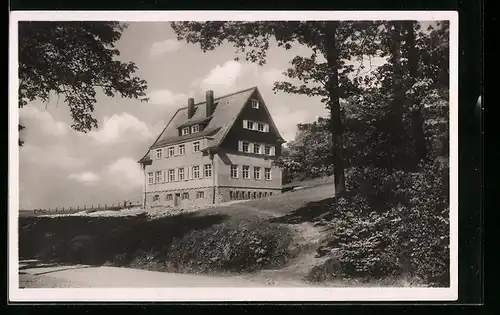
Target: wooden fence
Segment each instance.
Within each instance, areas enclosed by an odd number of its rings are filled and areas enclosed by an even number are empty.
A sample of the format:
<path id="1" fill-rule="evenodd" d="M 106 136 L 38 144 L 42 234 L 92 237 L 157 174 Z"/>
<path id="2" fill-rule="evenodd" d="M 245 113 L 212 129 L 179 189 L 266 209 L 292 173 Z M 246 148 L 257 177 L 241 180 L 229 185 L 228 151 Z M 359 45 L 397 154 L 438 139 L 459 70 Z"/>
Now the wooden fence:
<path id="1" fill-rule="evenodd" d="M 88 212 L 107 211 L 117 211 L 130 208 L 143 206 L 140 201 L 135 202 L 127 201 L 122 202 L 118 202 L 107 204 L 108 203 L 100 204 L 95 204 L 79 206 L 62 207 L 58 207 L 45 209 L 33 209 L 31 213 L 35 215 L 58 214 L 68 214 L 80 212 L 84 211 Z"/>

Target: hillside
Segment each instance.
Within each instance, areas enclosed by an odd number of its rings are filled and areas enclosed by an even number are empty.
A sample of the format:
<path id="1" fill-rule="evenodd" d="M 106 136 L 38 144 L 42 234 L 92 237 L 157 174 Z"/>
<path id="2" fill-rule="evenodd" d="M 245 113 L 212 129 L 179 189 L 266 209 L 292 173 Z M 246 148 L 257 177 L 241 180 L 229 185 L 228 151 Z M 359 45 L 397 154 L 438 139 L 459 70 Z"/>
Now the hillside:
<path id="1" fill-rule="evenodd" d="M 323 179 L 316 182 L 308 182 L 309 187 L 261 199 L 230 203 L 192 212 L 188 210 L 177 214 L 165 216 L 166 212 L 161 209 L 154 209 L 145 214 L 141 210 L 131 211 L 129 216 L 111 217 L 93 213 L 91 217 L 75 214 L 55 216 L 20 218 L 20 259 L 55 260 L 66 263 L 86 263 L 96 265 L 110 265 L 176 272 L 186 272 L 225 273 L 229 272 L 250 273 L 265 269 L 278 270 L 288 267 L 292 278 L 302 279 L 315 262 L 312 258 L 320 242 L 321 232 L 311 224 L 312 220 L 323 212 L 331 201 L 333 186 L 331 182 Z M 219 252 L 227 252 L 228 248 L 217 249 L 212 245 L 216 243 L 227 244 L 229 238 L 237 241 L 231 250 L 230 255 L 241 256 L 234 261 L 225 262 L 228 258 L 218 258 Z M 259 257 L 246 257 L 244 252 L 252 248 L 252 242 L 265 244 Z M 196 253 L 205 251 L 215 263 L 197 267 Z M 232 235 L 215 237 L 212 244 L 203 241 L 206 235 L 213 235 L 219 233 Z M 179 245 L 187 252 L 191 252 L 191 256 L 179 257 Z M 192 240 L 200 239 L 200 244 L 193 244 Z M 298 268 L 289 267 L 300 264 Z"/>

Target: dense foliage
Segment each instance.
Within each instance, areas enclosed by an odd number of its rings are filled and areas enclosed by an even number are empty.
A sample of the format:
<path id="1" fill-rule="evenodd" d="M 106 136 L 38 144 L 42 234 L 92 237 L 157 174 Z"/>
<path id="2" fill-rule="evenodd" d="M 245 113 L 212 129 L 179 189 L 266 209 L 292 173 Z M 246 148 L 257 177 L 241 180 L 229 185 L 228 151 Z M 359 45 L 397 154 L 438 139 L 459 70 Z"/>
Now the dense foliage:
<path id="1" fill-rule="evenodd" d="M 38 99 L 44 102 L 48 102 L 51 95 L 62 96 L 64 101 L 69 107 L 73 121 L 72 128 L 78 131 L 85 132 L 98 127 L 97 121 L 92 115 L 96 101 L 96 89 L 100 89 L 108 97 L 119 95 L 123 97 L 147 100 L 145 92 L 147 88 L 146 81 L 134 75 L 138 67 L 132 62 L 124 62 L 117 59 L 121 52 L 115 47 L 127 25 L 118 22 L 76 21 L 47 22 L 39 21 L 19 22 L 19 107 L 24 107 L 30 102 Z M 20 130 L 25 128 L 21 125 Z"/>

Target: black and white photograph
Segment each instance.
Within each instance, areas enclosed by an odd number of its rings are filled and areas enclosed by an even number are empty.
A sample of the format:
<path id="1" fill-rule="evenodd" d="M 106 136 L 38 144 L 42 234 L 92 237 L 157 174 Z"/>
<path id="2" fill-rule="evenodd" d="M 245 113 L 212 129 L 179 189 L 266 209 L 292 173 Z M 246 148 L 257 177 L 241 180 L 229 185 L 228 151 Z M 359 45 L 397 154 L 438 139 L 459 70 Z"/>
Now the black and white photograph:
<path id="1" fill-rule="evenodd" d="M 458 13 L 449 11 L 198 11 L 112 12 L 11 12 L 9 94 L 9 300 L 16 301 L 321 301 L 456 300 L 458 295 L 458 126 Z"/>

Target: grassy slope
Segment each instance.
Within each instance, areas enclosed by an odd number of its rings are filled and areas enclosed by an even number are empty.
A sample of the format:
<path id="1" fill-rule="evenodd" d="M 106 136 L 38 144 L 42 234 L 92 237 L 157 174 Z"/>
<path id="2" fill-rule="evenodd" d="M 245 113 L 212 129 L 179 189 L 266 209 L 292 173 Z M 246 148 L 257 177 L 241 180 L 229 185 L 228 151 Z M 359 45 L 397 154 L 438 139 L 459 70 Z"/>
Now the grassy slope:
<path id="1" fill-rule="evenodd" d="M 333 184 L 332 179 L 319 179 L 315 181 L 309 181 L 300 186 L 310 186 L 299 190 L 261 199 L 209 208 L 196 213 L 190 213 L 152 220 L 142 217 L 110 218 L 69 217 L 63 218 L 20 218 L 20 257 L 24 259 L 31 258 L 54 259 L 70 262 L 83 262 L 97 265 L 110 264 L 157 270 L 166 270 L 164 266 L 157 261 L 172 259 L 158 254 L 169 250 L 170 246 L 178 239 L 204 229 L 210 230 L 215 226 L 223 226 L 226 230 L 238 225 L 232 222 L 259 220 L 263 224 L 277 224 L 289 228 L 293 233 L 292 249 L 295 258 L 277 267 L 261 273 L 266 278 L 278 279 L 282 282 L 288 279 L 302 279 L 318 261 L 314 256 L 321 239 L 321 231 L 312 224 L 325 210 L 327 205 L 332 202 Z M 148 261 L 148 255 L 159 257 Z M 179 266 L 177 270 L 168 269 L 165 271 L 183 271 Z"/>

